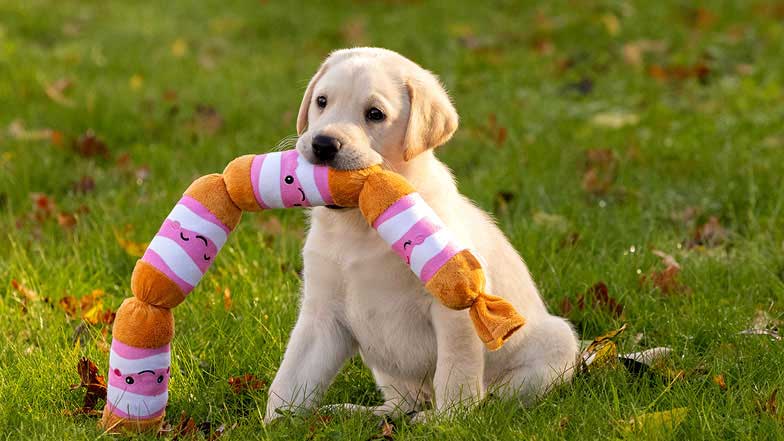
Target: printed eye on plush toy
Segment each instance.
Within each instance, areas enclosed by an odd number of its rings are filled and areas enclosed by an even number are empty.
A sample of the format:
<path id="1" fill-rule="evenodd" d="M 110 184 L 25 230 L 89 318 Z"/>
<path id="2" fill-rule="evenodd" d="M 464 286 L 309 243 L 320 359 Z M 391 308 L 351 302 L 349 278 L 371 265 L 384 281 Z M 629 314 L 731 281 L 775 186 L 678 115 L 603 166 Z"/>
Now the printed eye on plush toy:
<path id="1" fill-rule="evenodd" d="M 257 211 L 274 208 L 332 206 L 359 208 L 366 220 L 406 263 L 434 297 L 451 309 L 467 309 L 477 335 L 490 351 L 497 349 L 526 322 L 505 299 L 485 293 L 485 276 L 479 258 L 456 238 L 415 190 L 403 177 L 375 166 L 361 170 L 341 171 L 311 164 L 293 150 L 259 155 L 246 155 L 231 162 L 222 174 L 207 175 L 194 181 L 168 216 L 134 269 L 130 286 L 135 297 L 126 300 L 118 310 L 113 329 L 107 402 L 101 424 L 106 428 L 138 431 L 156 430 L 162 422 L 168 397 L 168 382 L 170 371 L 170 345 L 174 324 L 171 309 L 183 301 L 199 282 L 239 221 L 242 211 Z"/>

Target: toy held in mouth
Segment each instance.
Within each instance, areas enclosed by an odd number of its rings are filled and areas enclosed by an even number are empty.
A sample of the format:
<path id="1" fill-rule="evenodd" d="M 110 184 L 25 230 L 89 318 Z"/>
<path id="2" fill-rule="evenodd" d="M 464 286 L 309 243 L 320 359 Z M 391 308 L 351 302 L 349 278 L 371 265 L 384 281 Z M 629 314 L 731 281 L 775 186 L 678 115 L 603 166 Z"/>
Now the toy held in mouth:
<path id="1" fill-rule="evenodd" d="M 170 372 L 170 344 L 175 330 L 171 309 L 181 303 L 200 281 L 240 220 L 241 212 L 277 208 L 321 206 L 359 207 L 368 222 L 408 265 L 429 291 L 444 305 L 453 309 L 468 309 L 477 335 L 490 350 L 498 349 L 525 321 L 506 300 L 484 292 L 484 271 L 475 254 L 452 235 L 440 219 L 403 177 L 375 166 L 359 170 L 343 171 L 308 163 L 295 150 L 258 155 L 246 155 L 233 160 L 221 174 L 203 176 L 192 183 L 167 217 L 134 269 L 131 281 L 132 298 L 126 299 L 117 311 L 110 354 L 107 402 L 100 425 L 109 430 L 157 430 L 164 418 Z"/>

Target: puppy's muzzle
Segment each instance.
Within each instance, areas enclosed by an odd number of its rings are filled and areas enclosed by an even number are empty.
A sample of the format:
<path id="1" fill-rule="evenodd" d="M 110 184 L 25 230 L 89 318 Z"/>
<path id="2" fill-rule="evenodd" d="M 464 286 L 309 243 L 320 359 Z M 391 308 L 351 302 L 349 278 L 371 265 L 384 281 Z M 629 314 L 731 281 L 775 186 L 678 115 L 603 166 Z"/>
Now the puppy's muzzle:
<path id="1" fill-rule="evenodd" d="M 312 150 L 315 157 L 320 161 L 325 162 L 334 159 L 341 147 L 340 141 L 334 137 L 322 135 L 316 135 L 312 141 Z"/>

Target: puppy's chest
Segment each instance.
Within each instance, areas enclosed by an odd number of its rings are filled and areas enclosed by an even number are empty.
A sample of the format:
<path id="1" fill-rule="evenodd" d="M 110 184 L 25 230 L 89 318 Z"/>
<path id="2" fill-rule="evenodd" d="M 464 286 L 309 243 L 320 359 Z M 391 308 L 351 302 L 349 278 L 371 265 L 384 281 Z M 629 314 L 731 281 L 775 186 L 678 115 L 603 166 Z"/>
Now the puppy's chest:
<path id="1" fill-rule="evenodd" d="M 421 375 L 434 360 L 430 360 L 436 352 L 435 337 L 430 321 L 429 312 L 433 299 L 402 259 L 379 237 L 377 232 L 366 225 L 352 225 L 347 222 L 330 225 L 326 228 L 320 228 L 315 218 L 312 234 L 319 234 L 318 239 L 334 245 L 328 250 L 338 265 L 343 288 L 337 296 L 342 319 L 354 335 L 366 364 L 374 368 L 398 375 Z"/>

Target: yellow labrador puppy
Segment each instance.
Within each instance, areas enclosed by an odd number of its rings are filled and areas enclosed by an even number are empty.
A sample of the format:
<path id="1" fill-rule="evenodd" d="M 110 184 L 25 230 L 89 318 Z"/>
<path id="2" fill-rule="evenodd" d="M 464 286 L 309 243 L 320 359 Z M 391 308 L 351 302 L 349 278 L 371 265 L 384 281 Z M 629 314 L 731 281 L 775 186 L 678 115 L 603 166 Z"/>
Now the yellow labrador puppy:
<path id="1" fill-rule="evenodd" d="M 281 365 L 270 389 L 265 419 L 275 419 L 277 409 L 313 407 L 346 360 L 358 351 L 386 398 L 382 406 L 368 408 L 347 404 L 340 407 L 369 410 L 377 414 L 414 412 L 428 401 L 436 412 L 448 411 L 457 404 L 470 405 L 481 399 L 489 389 L 518 396 L 527 403 L 569 377 L 578 352 L 577 339 L 568 321 L 549 314 L 524 263 L 491 218 L 458 192 L 453 175 L 434 155 L 432 150 L 448 141 L 458 127 L 458 116 L 446 92 L 434 75 L 395 52 L 374 47 L 338 50 L 328 57 L 307 86 L 297 119 L 298 151 L 311 162 L 346 170 L 381 162 L 407 178 L 457 237 L 484 257 L 489 292 L 503 296 L 526 318 L 527 324 L 498 351 L 488 352 L 475 334 L 467 311 L 449 310 L 428 294 L 416 276 L 367 223 L 357 209 L 314 208 L 304 250 L 304 282 L 300 312 Z"/>

